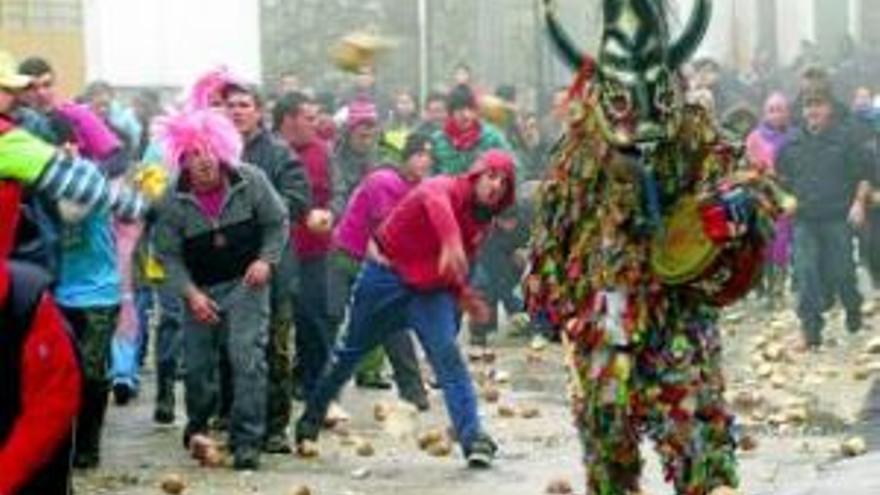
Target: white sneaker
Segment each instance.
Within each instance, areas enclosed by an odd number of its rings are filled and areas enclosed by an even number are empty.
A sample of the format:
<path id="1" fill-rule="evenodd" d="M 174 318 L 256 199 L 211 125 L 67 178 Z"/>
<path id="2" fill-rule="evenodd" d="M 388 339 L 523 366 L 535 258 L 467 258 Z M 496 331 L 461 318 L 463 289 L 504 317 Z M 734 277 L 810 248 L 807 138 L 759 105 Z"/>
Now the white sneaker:
<path id="1" fill-rule="evenodd" d="M 537 335 L 532 338 L 530 345 L 530 348 L 534 351 L 541 351 L 545 349 L 549 344 L 548 339 L 542 335 Z"/>
<path id="2" fill-rule="evenodd" d="M 324 426 L 328 428 L 333 428 L 339 424 L 350 421 L 351 417 L 344 409 L 335 402 L 333 402 L 329 407 L 324 422 Z"/>

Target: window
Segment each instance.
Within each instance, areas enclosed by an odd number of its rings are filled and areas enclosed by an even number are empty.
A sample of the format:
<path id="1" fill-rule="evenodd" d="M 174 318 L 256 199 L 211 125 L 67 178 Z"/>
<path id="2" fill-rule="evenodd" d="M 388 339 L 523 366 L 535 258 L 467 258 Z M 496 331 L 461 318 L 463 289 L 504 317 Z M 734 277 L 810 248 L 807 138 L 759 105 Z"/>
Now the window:
<path id="1" fill-rule="evenodd" d="M 82 13 L 81 0 L 1 0 L 0 5 L 0 28 L 39 29 L 80 29 L 82 24 Z"/>

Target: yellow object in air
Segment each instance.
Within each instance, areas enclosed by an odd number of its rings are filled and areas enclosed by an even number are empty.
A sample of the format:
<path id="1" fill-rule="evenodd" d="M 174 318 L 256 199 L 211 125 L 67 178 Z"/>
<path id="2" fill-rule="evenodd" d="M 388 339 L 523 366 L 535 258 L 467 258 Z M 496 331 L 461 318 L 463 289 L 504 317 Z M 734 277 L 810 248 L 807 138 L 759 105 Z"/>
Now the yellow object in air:
<path id="1" fill-rule="evenodd" d="M 139 168 L 135 175 L 134 181 L 138 188 L 149 200 L 154 202 L 162 198 L 168 186 L 169 180 L 168 172 L 163 165 L 153 163 L 146 164 Z"/>

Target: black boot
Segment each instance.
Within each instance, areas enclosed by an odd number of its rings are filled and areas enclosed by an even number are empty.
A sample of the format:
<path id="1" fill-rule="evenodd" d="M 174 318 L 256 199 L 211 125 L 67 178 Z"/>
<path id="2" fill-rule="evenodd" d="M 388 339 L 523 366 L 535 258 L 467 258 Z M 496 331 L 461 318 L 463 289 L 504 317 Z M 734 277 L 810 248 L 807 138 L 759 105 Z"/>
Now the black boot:
<path id="1" fill-rule="evenodd" d="M 175 406 L 174 383 L 173 377 L 165 377 L 160 379 L 157 388 L 157 393 L 154 414 L 154 422 L 165 425 L 173 424 L 175 419 Z"/>
<path id="2" fill-rule="evenodd" d="M 105 382 L 91 382 L 87 381 L 84 386 L 83 402 L 78 419 L 74 446 L 74 467 L 81 469 L 89 469 L 96 468 L 100 462 L 100 448 L 101 434 L 109 399 L 109 384 Z"/>

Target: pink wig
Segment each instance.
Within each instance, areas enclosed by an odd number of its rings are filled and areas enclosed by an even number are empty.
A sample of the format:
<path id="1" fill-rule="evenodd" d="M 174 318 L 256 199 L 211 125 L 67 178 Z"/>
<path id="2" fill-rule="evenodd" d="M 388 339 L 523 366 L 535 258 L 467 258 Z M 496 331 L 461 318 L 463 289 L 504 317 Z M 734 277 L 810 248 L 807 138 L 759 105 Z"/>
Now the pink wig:
<path id="1" fill-rule="evenodd" d="M 184 108 L 189 111 L 205 109 L 210 107 L 211 100 L 230 85 L 243 84 L 240 80 L 230 72 L 228 68 L 223 65 L 200 76 L 190 89 L 189 93 L 184 104 Z"/>
<path id="2" fill-rule="evenodd" d="M 243 147 L 242 139 L 239 132 L 225 115 L 209 109 L 177 112 L 158 118 L 152 129 L 154 137 L 160 144 L 166 165 L 179 168 L 186 153 L 191 152 L 201 152 L 230 167 L 237 166 Z"/>

